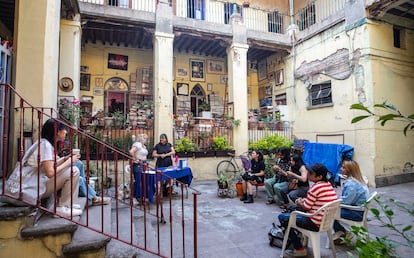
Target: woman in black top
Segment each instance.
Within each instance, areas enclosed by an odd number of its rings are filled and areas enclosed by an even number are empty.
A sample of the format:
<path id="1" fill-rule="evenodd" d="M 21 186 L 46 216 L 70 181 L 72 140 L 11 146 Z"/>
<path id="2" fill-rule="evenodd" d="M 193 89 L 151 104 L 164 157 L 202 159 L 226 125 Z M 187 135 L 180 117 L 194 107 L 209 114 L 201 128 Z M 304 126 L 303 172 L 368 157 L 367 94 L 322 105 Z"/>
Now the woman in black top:
<path id="1" fill-rule="evenodd" d="M 247 170 L 243 176 L 242 175 L 243 180 L 242 184 L 243 190 L 243 195 L 241 199 L 240 200 L 245 202 L 243 203 L 253 203 L 253 186 L 264 181 L 265 171 L 264 173 L 265 168 L 265 164 L 264 162 L 262 153 L 261 153 L 257 151 L 252 151 L 251 156 L 252 156 L 251 163 L 251 168 L 248 172 Z M 248 194 L 247 196 L 247 192 L 248 190 Z"/>
<path id="2" fill-rule="evenodd" d="M 171 156 L 175 154 L 175 151 L 173 147 L 168 141 L 167 135 L 165 134 L 161 134 L 160 137 L 160 143 L 156 144 L 153 150 L 152 155 L 153 157 L 157 158 L 156 164 L 156 168 L 161 167 L 165 167 L 172 166 L 172 160 Z"/>
<path id="3" fill-rule="evenodd" d="M 289 179 L 289 184 L 281 189 L 281 195 L 283 198 L 284 204 L 280 206 L 283 210 L 284 209 L 289 207 L 289 197 L 294 203 L 298 198 L 302 198 L 306 197 L 309 188 L 308 177 L 308 171 L 300 155 L 296 154 L 291 157 L 291 171 L 284 171 Z"/>

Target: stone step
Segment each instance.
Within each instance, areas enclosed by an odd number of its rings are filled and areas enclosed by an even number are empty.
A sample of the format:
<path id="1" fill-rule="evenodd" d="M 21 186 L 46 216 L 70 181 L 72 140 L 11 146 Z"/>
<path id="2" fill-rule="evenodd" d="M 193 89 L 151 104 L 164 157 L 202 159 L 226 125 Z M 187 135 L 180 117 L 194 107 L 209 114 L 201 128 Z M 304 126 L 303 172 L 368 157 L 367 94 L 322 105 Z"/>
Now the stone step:
<path id="1" fill-rule="evenodd" d="M 68 244 L 63 247 L 63 253 L 67 256 L 73 256 L 81 253 L 86 251 L 91 252 L 99 252 L 105 249 L 106 246 L 111 239 L 111 238 L 101 233 L 111 234 L 111 204 L 107 205 L 99 206 L 89 206 L 85 208 L 79 222 L 82 224 L 88 225 L 89 228 L 81 226 L 79 226 L 73 235 L 71 243 Z"/>

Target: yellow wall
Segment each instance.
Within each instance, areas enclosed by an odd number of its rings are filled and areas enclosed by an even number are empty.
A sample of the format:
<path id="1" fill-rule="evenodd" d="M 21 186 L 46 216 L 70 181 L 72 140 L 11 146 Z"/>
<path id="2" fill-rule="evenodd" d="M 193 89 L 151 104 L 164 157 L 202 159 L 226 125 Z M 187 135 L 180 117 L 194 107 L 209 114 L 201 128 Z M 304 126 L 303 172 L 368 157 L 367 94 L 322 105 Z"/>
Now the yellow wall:
<path id="1" fill-rule="evenodd" d="M 80 95 L 93 96 L 93 89 L 96 87 L 95 82 L 96 78 L 103 78 L 104 82 L 112 77 L 120 77 L 130 83 L 130 73 L 135 73 L 137 68 L 147 67 L 153 65 L 153 61 L 152 50 L 144 51 L 136 49 L 116 47 L 112 47 L 107 45 L 97 44 L 86 44 L 81 53 L 81 65 L 89 67 L 87 73 L 91 74 L 90 91 L 80 91 Z M 190 81 L 190 59 L 204 60 L 207 67 L 207 60 L 223 61 L 226 67 L 226 59 L 204 57 L 174 53 L 175 67 L 173 87 L 176 93 L 176 83 L 189 83 L 189 93 L 196 84 L 200 84 L 207 95 L 213 93 L 224 98 L 226 85 L 220 81 L 222 76 L 227 77 L 227 68 L 223 74 L 207 73 L 207 69 L 205 75 L 205 82 L 200 82 Z M 250 69 L 247 80 L 250 90 L 248 105 L 247 109 L 255 109 L 259 108 L 257 73 L 258 72 Z M 128 56 L 128 71 L 109 69 L 107 68 L 108 53 L 120 54 Z M 104 96 L 94 96 L 93 101 L 93 106 L 95 111 L 104 108 Z M 176 72 L 178 68 L 185 68 L 188 72 L 187 78 L 178 77 Z M 207 83 L 213 84 L 212 91 L 207 90 Z"/>

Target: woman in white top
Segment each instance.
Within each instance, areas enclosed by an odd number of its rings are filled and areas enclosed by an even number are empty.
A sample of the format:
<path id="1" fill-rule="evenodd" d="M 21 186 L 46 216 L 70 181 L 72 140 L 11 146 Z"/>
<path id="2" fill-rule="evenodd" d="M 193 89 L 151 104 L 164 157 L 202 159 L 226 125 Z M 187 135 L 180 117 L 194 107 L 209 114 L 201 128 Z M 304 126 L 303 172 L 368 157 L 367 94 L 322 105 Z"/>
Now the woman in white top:
<path id="1" fill-rule="evenodd" d="M 130 154 L 133 158 L 133 164 L 134 186 L 134 197 L 138 200 L 139 200 L 142 194 L 141 188 L 139 184 L 140 184 L 140 173 L 141 175 L 143 169 L 143 165 L 146 164 L 147 157 L 148 153 L 146 146 L 148 138 L 146 134 L 141 134 L 137 136 L 137 141 L 134 143 L 129 151 Z"/>

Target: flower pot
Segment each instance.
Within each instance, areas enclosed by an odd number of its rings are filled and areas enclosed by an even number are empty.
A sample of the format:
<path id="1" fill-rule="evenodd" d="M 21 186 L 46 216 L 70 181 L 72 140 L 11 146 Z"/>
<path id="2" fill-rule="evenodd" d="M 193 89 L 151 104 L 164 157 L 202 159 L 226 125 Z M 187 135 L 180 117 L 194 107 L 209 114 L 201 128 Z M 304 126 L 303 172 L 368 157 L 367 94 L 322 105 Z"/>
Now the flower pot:
<path id="1" fill-rule="evenodd" d="M 227 189 L 228 187 L 228 183 L 226 182 L 217 181 L 219 189 Z"/>
<path id="2" fill-rule="evenodd" d="M 241 182 L 237 182 L 236 185 L 237 196 L 240 197 L 243 195 L 242 183 Z"/>

